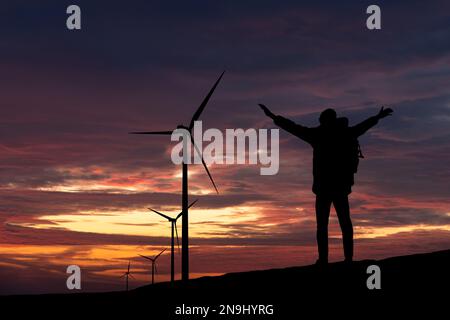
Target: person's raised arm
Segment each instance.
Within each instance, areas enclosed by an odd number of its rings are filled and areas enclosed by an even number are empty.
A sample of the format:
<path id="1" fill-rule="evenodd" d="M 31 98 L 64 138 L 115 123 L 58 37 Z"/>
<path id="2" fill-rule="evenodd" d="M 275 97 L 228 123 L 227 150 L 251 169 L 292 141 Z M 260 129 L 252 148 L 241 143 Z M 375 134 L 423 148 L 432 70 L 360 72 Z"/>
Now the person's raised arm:
<path id="1" fill-rule="evenodd" d="M 356 137 L 357 137 L 363 134 L 378 123 L 379 120 L 388 116 L 392 115 L 393 111 L 391 108 L 387 108 L 381 107 L 381 108 L 377 115 L 373 116 L 354 126 L 351 129 Z"/>
<path id="2" fill-rule="evenodd" d="M 273 114 L 265 105 L 259 104 L 260 107 L 266 115 L 273 120 L 275 124 L 283 129 L 307 142 L 311 142 L 310 128 L 297 124 L 294 122 L 281 116 Z"/>

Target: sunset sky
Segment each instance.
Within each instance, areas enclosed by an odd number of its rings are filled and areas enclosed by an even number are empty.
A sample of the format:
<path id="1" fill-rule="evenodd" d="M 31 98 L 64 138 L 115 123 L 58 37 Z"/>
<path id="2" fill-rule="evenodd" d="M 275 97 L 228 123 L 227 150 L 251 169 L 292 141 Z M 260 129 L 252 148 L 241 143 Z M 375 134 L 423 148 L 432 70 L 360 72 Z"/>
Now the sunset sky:
<path id="1" fill-rule="evenodd" d="M 365 25 L 368 1 L 114 1 L 5 1 L 0 10 L 0 294 L 66 292 L 67 265 L 76 264 L 82 268 L 82 291 L 124 290 L 124 280 L 119 278 L 130 260 L 135 279 L 129 283 L 132 288 L 150 281 L 150 265 L 137 255 L 155 255 L 170 244 L 170 224 L 148 210 L 148 206 L 175 216 L 181 209 L 181 168 L 170 162 L 171 137 L 137 136 L 126 134 L 131 131 L 174 129 L 180 123 L 186 124 L 220 73 L 227 71 L 202 116 L 204 128 L 276 128 L 256 105 L 265 102 L 273 111 L 308 126 L 318 126 L 318 115 L 324 108 L 333 107 L 353 124 L 377 113 L 381 105 L 391 106 L 396 112 L 360 139 L 365 159 L 361 161 L 351 201 L 355 233 L 355 259 L 377 258 L 450 248 L 450 3 L 444 1 L 377 1 L 382 11 L 382 30 L 368 31 Z M 314 263 L 316 256 L 314 198 L 312 191 L 312 148 L 285 132 L 280 132 L 280 170 L 276 176 L 260 176 L 260 165 L 212 165 L 210 169 L 221 194 L 217 195 L 200 165 L 190 166 L 190 200 L 200 199 L 190 212 L 191 277 Z M 343 260 L 339 227 L 333 210 L 330 225 L 330 254 L 333 261 Z M 66 6 L 76 2 L 82 9 L 82 31 L 69 31 L 66 27 Z M 159 260 L 157 282 L 170 279 L 170 261 L 168 250 Z M 181 255 L 177 255 L 177 278 Z"/>

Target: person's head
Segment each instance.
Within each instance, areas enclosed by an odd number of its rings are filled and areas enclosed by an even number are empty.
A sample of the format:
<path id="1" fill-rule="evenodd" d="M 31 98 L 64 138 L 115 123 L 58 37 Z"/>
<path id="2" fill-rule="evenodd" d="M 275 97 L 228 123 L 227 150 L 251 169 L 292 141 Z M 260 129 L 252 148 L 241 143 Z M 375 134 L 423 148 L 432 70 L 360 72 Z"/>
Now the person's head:
<path id="1" fill-rule="evenodd" d="M 321 113 L 319 119 L 320 125 L 325 126 L 327 126 L 331 124 L 336 120 L 337 116 L 336 112 L 334 109 L 330 108 L 328 108 Z"/>
<path id="2" fill-rule="evenodd" d="M 347 128 L 349 124 L 349 121 L 347 117 L 340 117 L 336 119 L 336 121 L 337 127 L 342 128 Z"/>

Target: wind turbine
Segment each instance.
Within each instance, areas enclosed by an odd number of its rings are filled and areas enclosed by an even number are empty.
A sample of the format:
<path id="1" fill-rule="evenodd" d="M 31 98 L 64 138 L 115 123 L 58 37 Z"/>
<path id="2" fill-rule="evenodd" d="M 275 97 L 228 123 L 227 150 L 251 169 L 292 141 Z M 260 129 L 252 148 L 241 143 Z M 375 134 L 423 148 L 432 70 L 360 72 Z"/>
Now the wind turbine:
<path id="1" fill-rule="evenodd" d="M 183 162 L 182 165 L 182 280 L 186 282 L 189 278 L 189 251 L 188 218 L 188 164 Z M 195 144 L 192 135 L 192 131 L 194 124 L 199 118 L 225 72 L 223 71 L 194 114 L 188 127 L 180 124 L 177 128 L 187 129 L 191 135 L 191 141 L 195 149 L 201 157 L 202 163 L 218 195 L 218 190 L 214 181 L 198 148 Z M 139 134 L 162 135 L 171 135 L 173 131 L 152 131 L 150 132 L 132 132 L 129 134 Z"/>
<path id="2" fill-rule="evenodd" d="M 154 284 L 154 276 L 157 271 L 156 265 L 156 261 L 158 258 L 166 249 L 164 249 L 158 254 L 154 257 L 152 258 L 147 256 L 141 255 L 140 256 L 151 261 L 152 263 L 152 284 Z"/>
<path id="3" fill-rule="evenodd" d="M 148 209 L 168 220 L 171 224 L 171 283 L 173 283 L 175 278 L 174 261 L 174 236 L 176 233 L 177 244 L 179 249 L 179 239 L 178 235 L 177 226 L 176 224 L 178 219 L 183 215 L 183 211 L 178 214 L 175 218 L 170 217 L 162 213 L 151 208 Z M 193 206 L 198 200 L 193 201 L 188 207 L 189 208 Z"/>
<path id="4" fill-rule="evenodd" d="M 126 279 L 126 291 L 128 291 L 129 285 L 129 276 L 133 278 L 134 280 L 134 278 L 130 271 L 130 260 L 128 266 L 127 271 L 120 277 L 125 277 Z"/>

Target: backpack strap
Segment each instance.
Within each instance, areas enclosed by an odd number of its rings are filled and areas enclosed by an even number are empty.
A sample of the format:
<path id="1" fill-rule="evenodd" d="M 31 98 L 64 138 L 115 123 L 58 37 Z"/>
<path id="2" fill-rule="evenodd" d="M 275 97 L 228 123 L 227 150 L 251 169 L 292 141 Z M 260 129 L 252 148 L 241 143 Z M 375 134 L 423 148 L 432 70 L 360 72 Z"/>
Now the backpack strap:
<path id="1" fill-rule="evenodd" d="M 359 141 L 357 142 L 358 146 L 358 158 L 364 158 L 364 155 L 362 153 L 361 147 L 359 143 Z"/>

